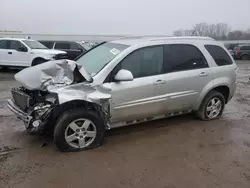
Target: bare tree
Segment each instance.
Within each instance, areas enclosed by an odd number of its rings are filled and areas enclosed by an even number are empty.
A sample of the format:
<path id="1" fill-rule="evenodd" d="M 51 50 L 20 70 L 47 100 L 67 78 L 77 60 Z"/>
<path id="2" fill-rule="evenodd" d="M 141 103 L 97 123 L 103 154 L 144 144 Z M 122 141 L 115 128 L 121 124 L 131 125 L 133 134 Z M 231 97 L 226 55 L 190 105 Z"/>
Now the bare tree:
<path id="1" fill-rule="evenodd" d="M 186 30 L 181 29 L 177 30 L 173 32 L 173 36 L 191 36 L 193 34 L 193 30 Z"/>
<path id="2" fill-rule="evenodd" d="M 193 35 L 191 34 L 198 36 L 206 36 L 211 37 L 215 39 L 223 40 L 227 39 L 227 36 L 231 29 L 229 27 L 226 23 L 208 24 L 204 22 L 203 23 L 199 23 L 194 26 L 193 29 L 189 30 L 185 30 L 181 29 L 174 32 L 173 35 L 176 36 L 184 36 Z M 193 32 L 194 31 L 196 32 Z"/>

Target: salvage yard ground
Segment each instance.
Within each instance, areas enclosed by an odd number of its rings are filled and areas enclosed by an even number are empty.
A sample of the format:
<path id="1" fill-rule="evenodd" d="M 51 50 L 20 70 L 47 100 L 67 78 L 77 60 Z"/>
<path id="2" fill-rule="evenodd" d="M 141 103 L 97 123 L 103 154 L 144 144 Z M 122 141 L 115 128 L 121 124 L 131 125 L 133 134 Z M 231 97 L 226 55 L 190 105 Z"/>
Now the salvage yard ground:
<path id="1" fill-rule="evenodd" d="M 10 97 L 10 88 L 16 86 L 13 76 L 17 71 L 13 70 L 6 72 L 0 70 L 0 187 L 5 188 L 9 187 L 14 188 L 76 187 L 103 188 L 121 188 L 125 187 L 162 188 L 206 188 L 211 187 L 234 188 L 250 188 L 250 80 L 250 61 L 238 61 L 238 82 L 237 92 L 233 100 L 227 105 L 222 119 L 208 122 L 200 121 L 189 115 L 151 122 L 108 131 L 104 145 L 96 149 L 83 152 L 71 153 L 60 153 L 55 147 L 51 140 L 33 135 L 28 135 L 25 131 L 24 125 L 6 108 L 6 99 Z"/>

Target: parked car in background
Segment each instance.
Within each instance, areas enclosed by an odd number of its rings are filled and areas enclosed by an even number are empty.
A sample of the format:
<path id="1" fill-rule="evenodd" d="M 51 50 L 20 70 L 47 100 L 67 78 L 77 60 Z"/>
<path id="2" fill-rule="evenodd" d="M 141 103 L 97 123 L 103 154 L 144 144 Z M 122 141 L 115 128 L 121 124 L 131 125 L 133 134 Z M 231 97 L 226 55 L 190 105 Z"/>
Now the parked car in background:
<path id="1" fill-rule="evenodd" d="M 239 45 L 239 43 L 227 43 L 229 44 L 225 44 L 225 46 L 228 50 L 232 57 L 235 58 L 234 55 L 235 57 L 234 51 L 233 50 L 235 46 Z"/>
<path id="2" fill-rule="evenodd" d="M 229 43 L 225 44 L 225 47 L 229 50 L 233 50 L 235 46 L 236 48 L 236 46 L 240 44 L 238 43 Z"/>
<path id="3" fill-rule="evenodd" d="M 239 45 L 235 47 L 233 51 L 234 53 L 234 57 L 235 59 L 248 60 L 250 59 L 250 44 L 246 44 L 242 45 Z"/>
<path id="4" fill-rule="evenodd" d="M 137 123 L 193 112 L 202 120 L 213 120 L 221 117 L 225 106 L 234 95 L 236 87 L 236 72 L 237 66 L 224 45 L 210 38 L 202 37 L 151 37 L 139 37 L 112 41 L 101 44 L 77 58 L 76 62 L 68 60 L 53 61 L 23 70 L 15 75 L 15 79 L 23 87 L 11 89 L 12 99 L 7 100 L 9 109 L 25 122 L 26 128 L 30 131 L 36 131 L 47 130 L 54 134 L 54 142 L 60 151 L 74 151 L 90 149 L 101 145 L 105 134 L 105 130 Z"/>
<path id="5" fill-rule="evenodd" d="M 89 50 L 99 44 L 95 42 L 90 42 L 80 41 L 82 42 L 78 42 L 87 50 Z"/>
<path id="6" fill-rule="evenodd" d="M 49 49 L 45 46 L 37 41 L 29 39 L 6 38 L 0 38 L 0 66 L 8 67 L 10 66 L 25 67 L 37 65 L 50 60 L 61 59 L 61 57 L 65 56 L 66 52 L 58 50 L 51 50 Z"/>
<path id="7" fill-rule="evenodd" d="M 62 50 L 67 52 L 67 59 L 73 60 L 81 54 L 86 51 L 87 51 L 82 45 L 77 42 L 71 41 L 56 41 L 42 40 L 38 42 L 40 42 L 47 47 L 47 48 L 52 49 Z"/>

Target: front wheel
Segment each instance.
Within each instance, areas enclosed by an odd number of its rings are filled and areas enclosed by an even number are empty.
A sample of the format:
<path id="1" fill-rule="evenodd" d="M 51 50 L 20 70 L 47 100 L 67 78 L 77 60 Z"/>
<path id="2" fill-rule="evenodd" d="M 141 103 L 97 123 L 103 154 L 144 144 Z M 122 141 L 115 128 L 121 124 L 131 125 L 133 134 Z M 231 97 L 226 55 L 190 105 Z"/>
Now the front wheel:
<path id="1" fill-rule="evenodd" d="M 57 147 L 61 151 L 77 151 L 89 149 L 97 147 L 101 145 L 104 139 L 105 127 L 103 123 L 99 117 L 96 113 L 82 108 L 78 108 L 67 111 L 60 118 L 56 125 L 54 133 L 54 141 Z"/>
<path id="2" fill-rule="evenodd" d="M 43 63 L 47 61 L 46 60 L 41 58 L 36 58 L 38 59 L 34 59 L 32 63 L 32 66 L 35 66 Z"/>
<path id="3" fill-rule="evenodd" d="M 220 92 L 216 91 L 212 91 L 208 93 L 202 102 L 200 106 L 200 107 L 196 113 L 197 117 L 201 119 L 202 120 L 211 120 L 220 118 L 223 112 L 225 105 L 225 98 Z"/>

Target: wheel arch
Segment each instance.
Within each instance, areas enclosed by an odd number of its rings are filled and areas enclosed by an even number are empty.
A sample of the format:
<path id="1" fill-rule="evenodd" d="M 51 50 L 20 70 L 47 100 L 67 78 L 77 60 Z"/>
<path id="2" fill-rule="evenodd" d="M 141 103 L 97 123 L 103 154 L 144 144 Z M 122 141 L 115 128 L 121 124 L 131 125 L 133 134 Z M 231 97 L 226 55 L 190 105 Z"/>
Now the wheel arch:
<path id="1" fill-rule="evenodd" d="M 46 60 L 49 60 L 43 57 L 37 56 L 39 57 L 36 57 L 32 60 L 31 65 L 32 66 L 33 66 L 35 61 L 40 60 L 48 61 Z"/>
<path id="2" fill-rule="evenodd" d="M 109 114 L 104 112 L 104 111 L 100 105 L 98 104 L 83 100 L 72 100 L 55 106 L 52 112 L 51 118 L 51 122 L 54 122 L 50 124 L 50 128 L 52 128 L 53 129 L 58 119 L 59 118 L 61 117 L 63 113 L 71 109 L 79 108 L 83 108 L 86 110 L 94 111 L 103 121 L 106 126 L 107 124 L 108 116 Z M 108 128 L 107 126 L 106 128 Z"/>
<path id="3" fill-rule="evenodd" d="M 194 107 L 194 110 L 198 110 L 202 102 L 209 92 L 213 91 L 214 90 L 218 91 L 218 92 L 222 93 L 225 98 L 226 105 L 229 100 L 230 92 L 231 92 L 230 87 L 230 80 L 227 78 L 220 78 L 220 80 L 215 80 L 206 85 L 200 94 L 196 103 Z M 214 84 L 215 81 L 218 84 Z"/>
<path id="4" fill-rule="evenodd" d="M 244 54 L 241 54 L 240 58 L 241 60 L 243 56 L 248 56 L 246 57 L 250 58 L 250 55 L 246 53 L 242 53 Z"/>

